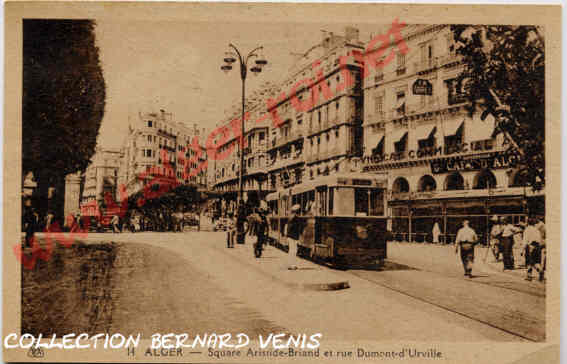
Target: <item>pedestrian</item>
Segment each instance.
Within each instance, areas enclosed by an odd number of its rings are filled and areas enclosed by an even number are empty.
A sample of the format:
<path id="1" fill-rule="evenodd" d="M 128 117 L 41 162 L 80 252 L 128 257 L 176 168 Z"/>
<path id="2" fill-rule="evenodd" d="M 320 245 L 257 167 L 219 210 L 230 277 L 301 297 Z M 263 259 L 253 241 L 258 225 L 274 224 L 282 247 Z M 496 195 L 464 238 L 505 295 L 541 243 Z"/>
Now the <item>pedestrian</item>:
<path id="1" fill-rule="evenodd" d="M 291 216 L 285 228 L 288 245 L 288 269 L 293 270 L 298 269 L 297 264 L 297 258 L 296 258 L 298 246 L 298 241 L 300 237 L 302 228 L 302 224 L 300 219 L 298 213 L 301 209 L 300 205 L 297 204 L 292 206 L 291 211 Z"/>
<path id="2" fill-rule="evenodd" d="M 245 242 L 246 228 L 245 223 L 247 219 L 247 208 L 244 201 L 241 201 L 238 206 L 237 210 L 236 221 L 236 236 L 237 244 L 244 244 Z"/>
<path id="3" fill-rule="evenodd" d="M 439 239 L 441 232 L 440 227 L 438 221 L 435 221 L 432 232 L 433 239 L 433 243 L 438 244 L 439 244 Z"/>
<path id="4" fill-rule="evenodd" d="M 542 254 L 541 260 L 542 270 L 541 268 L 539 280 L 542 281 L 545 279 L 546 265 L 547 248 L 546 239 L 546 232 L 544 219 L 545 219 L 543 216 L 538 219 L 539 220 L 536 225 L 536 227 L 540 233 L 541 237 L 541 256 Z"/>
<path id="5" fill-rule="evenodd" d="M 253 214 L 250 215 L 248 219 L 249 225 L 249 234 L 253 236 L 255 241 L 254 245 L 253 245 L 256 258 L 260 258 L 263 248 L 263 246 L 266 240 L 268 228 L 268 224 L 266 216 L 267 213 L 261 205 L 260 207 L 256 208 Z"/>
<path id="6" fill-rule="evenodd" d="M 514 242 L 514 236 L 521 233 L 522 229 L 514 225 L 512 217 L 509 216 L 505 218 L 502 228 L 501 238 L 502 240 L 503 270 L 514 270 L 515 266 L 513 250 Z"/>
<path id="7" fill-rule="evenodd" d="M 230 211 L 228 214 L 228 218 L 226 222 L 227 236 L 227 248 L 234 248 L 234 243 L 236 231 L 235 227 L 236 225 L 234 222 L 232 213 Z"/>
<path id="8" fill-rule="evenodd" d="M 54 215 L 52 210 L 48 210 L 48 211 L 45 218 L 45 224 L 44 231 L 47 232 L 51 232 L 53 220 L 54 220 Z"/>
<path id="9" fill-rule="evenodd" d="M 118 233 L 120 232 L 119 227 L 119 219 L 118 215 L 113 215 L 112 219 L 111 220 L 112 230 L 113 228 L 113 233 Z"/>
<path id="10" fill-rule="evenodd" d="M 530 217 L 528 220 L 528 224 L 523 233 L 524 251 L 526 262 L 527 271 L 526 280 L 531 281 L 532 279 L 532 271 L 535 269 L 539 274 L 540 282 L 543 278 L 541 263 L 542 257 L 541 258 L 542 243 L 542 239 L 540 231 L 536 226 L 537 222 L 536 218 Z"/>
<path id="11" fill-rule="evenodd" d="M 498 216 L 494 215 L 491 219 L 492 225 L 493 223 L 490 233 L 490 248 L 493 253 L 496 262 L 500 261 L 500 256 L 502 251 L 501 246 L 502 225 L 501 220 Z"/>
<path id="12" fill-rule="evenodd" d="M 25 232 L 25 246 L 32 247 L 34 239 L 34 235 L 37 229 L 39 222 L 39 216 L 37 212 L 33 206 L 29 205 L 24 207 L 24 213 L 22 217 L 23 222 L 22 226 Z"/>
<path id="13" fill-rule="evenodd" d="M 467 277 L 472 278 L 472 265 L 474 261 L 474 246 L 478 243 L 478 239 L 477 235 L 474 230 L 470 228 L 468 220 L 463 220 L 463 227 L 457 231 L 455 252 L 458 253 L 460 247 L 460 255 L 463 266 L 465 273 L 463 274 Z"/>

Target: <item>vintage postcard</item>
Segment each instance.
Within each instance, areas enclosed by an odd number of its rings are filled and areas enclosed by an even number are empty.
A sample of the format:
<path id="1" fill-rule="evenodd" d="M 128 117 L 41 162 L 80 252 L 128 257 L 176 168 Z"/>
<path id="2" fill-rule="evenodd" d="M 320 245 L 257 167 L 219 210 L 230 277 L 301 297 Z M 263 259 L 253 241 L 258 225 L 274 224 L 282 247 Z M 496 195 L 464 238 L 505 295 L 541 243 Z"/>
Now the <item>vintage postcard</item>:
<path id="1" fill-rule="evenodd" d="M 279 362 L 512 363 L 559 363 L 560 294 L 561 6 L 412 4 L 129 2 L 12 2 L 5 3 L 5 72 L 3 236 L 3 356 L 7 362 L 156 362 L 219 363 Z"/>

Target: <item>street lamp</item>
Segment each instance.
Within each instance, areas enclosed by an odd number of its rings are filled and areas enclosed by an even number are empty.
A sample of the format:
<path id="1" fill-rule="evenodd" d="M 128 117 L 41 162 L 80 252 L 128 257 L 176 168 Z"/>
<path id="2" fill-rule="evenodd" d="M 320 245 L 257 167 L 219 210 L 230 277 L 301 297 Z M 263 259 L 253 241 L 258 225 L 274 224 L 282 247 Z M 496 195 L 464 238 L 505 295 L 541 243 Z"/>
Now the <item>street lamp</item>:
<path id="1" fill-rule="evenodd" d="M 247 56 L 243 57 L 237 48 L 233 44 L 229 44 L 229 47 L 233 49 L 236 54 L 231 51 L 225 53 L 224 60 L 225 63 L 221 66 L 221 70 L 227 73 L 232 69 L 232 64 L 238 59 L 240 66 L 240 72 L 242 83 L 242 92 L 241 133 L 239 144 L 240 161 L 239 176 L 239 184 L 238 201 L 240 205 L 243 200 L 243 183 L 244 161 L 244 152 L 243 148 L 245 129 L 244 117 L 245 113 L 245 84 L 248 68 L 248 62 L 251 57 L 256 57 L 255 64 L 249 69 L 254 75 L 258 75 L 262 70 L 263 66 L 267 65 L 268 62 L 260 55 L 256 52 L 264 49 L 261 46 L 256 48 L 249 52 Z"/>

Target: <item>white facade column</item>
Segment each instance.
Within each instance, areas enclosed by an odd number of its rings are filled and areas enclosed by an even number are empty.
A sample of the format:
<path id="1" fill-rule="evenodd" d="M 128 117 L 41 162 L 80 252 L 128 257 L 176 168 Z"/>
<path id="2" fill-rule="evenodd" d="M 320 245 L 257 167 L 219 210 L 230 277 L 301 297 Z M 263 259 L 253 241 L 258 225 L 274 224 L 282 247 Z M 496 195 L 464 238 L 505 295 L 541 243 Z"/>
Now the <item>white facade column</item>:
<path id="1" fill-rule="evenodd" d="M 77 214 L 80 210 L 80 195 L 81 173 L 77 171 L 77 173 L 67 175 L 65 178 L 64 217 Z"/>

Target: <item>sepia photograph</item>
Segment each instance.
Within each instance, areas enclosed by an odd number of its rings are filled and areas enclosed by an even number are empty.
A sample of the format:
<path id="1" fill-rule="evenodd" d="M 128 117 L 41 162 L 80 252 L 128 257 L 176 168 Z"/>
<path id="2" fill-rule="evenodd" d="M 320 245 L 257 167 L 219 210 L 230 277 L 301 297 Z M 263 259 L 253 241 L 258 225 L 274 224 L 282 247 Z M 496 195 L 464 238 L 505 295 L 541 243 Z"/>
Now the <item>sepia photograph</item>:
<path id="1" fill-rule="evenodd" d="M 61 3 L 7 2 L 5 7 L 6 89 L 4 103 L 3 354 L 8 362 L 328 362 L 559 363 L 560 254 L 560 76 L 560 6 L 258 3 Z"/>

